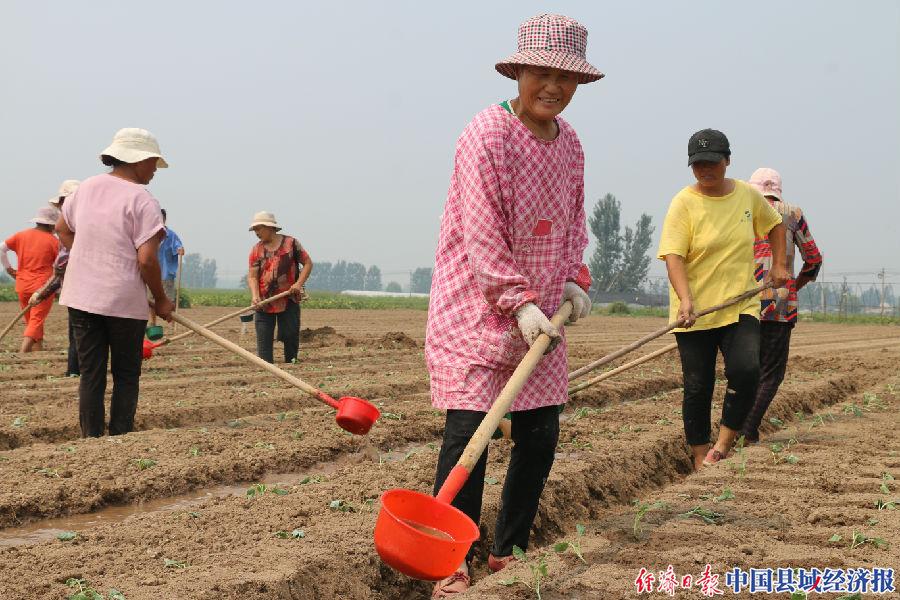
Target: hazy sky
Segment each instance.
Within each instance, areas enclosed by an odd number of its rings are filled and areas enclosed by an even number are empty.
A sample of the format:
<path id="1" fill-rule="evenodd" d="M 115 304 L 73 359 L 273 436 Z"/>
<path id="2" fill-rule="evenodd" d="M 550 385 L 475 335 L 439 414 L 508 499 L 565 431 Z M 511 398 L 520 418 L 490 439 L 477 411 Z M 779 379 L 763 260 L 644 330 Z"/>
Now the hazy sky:
<path id="1" fill-rule="evenodd" d="M 493 64 L 515 50 L 517 24 L 533 14 L 558 11 L 580 20 L 589 29 L 588 59 L 608 77 L 580 88 L 564 115 L 578 132 L 585 150 L 587 206 L 609 191 L 621 199 L 625 223 L 650 213 L 658 232 L 671 196 L 693 179 L 685 161 L 688 135 L 707 126 L 728 134 L 734 153 L 729 175 L 745 179 L 759 166 L 772 166 L 783 173 L 785 198 L 803 206 L 826 261 L 826 274 L 887 268 L 900 274 L 900 103 L 898 65 L 900 5 L 897 1 L 611 2 L 264 2 L 61 2 L 0 0 L 0 195 L 3 236 L 19 230 L 64 178 L 84 178 L 104 171 L 96 157 L 119 127 L 144 127 L 155 133 L 172 168 L 159 171 L 150 186 L 189 250 L 219 260 L 220 278 L 234 281 L 244 272 L 247 254 L 255 239 L 246 229 L 255 210 L 273 210 L 287 232 L 299 237 L 315 260 L 356 260 L 390 273 L 431 265 L 457 137 L 472 116 L 487 105 L 515 95 L 515 83 L 496 74 Z M 405 283 L 406 275 L 384 276 Z"/>

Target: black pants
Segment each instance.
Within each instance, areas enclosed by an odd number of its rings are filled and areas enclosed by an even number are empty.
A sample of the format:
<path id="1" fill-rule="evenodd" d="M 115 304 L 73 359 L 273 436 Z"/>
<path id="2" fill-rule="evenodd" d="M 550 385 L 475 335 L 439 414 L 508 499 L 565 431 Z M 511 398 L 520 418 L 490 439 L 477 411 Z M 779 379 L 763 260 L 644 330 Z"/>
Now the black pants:
<path id="1" fill-rule="evenodd" d="M 540 497 L 553 463 L 559 435 L 559 411 L 555 405 L 511 414 L 511 435 L 514 443 L 502 493 L 500 511 L 497 518 L 492 554 L 499 557 L 511 555 L 513 544 L 527 550 L 530 530 L 537 512 Z M 442 445 L 438 460 L 434 494 L 438 491 L 462 454 L 463 450 L 486 413 L 466 410 L 448 410 Z M 466 514 L 478 525 L 480 520 L 487 454 L 487 448 L 452 504 Z M 474 552 L 470 550 L 468 561 Z"/>
<path id="2" fill-rule="evenodd" d="M 78 363 L 76 344 L 73 326 L 71 318 L 68 318 L 68 353 L 66 375 L 80 375 L 80 371 Z"/>
<path id="3" fill-rule="evenodd" d="M 760 323 L 760 375 L 758 388 L 754 403 L 745 421 L 741 431 L 748 441 L 758 441 L 759 437 L 758 429 L 767 410 L 784 379 L 789 353 L 790 341 L 793 324 L 780 322 L 764 321 Z"/>
<path id="4" fill-rule="evenodd" d="M 737 323 L 709 330 L 680 332 L 675 334 L 681 358 L 684 383 L 684 392 L 682 412 L 686 438 L 688 445 L 700 445 L 709 443 L 711 434 L 711 405 L 715 384 L 716 358 L 720 349 L 724 358 L 727 383 L 720 424 L 739 432 L 755 399 L 759 378 L 759 321 L 754 317 L 741 314 Z"/>
<path id="5" fill-rule="evenodd" d="M 105 427 L 105 414 L 104 399 L 107 381 L 107 365 L 109 362 L 113 380 L 109 427 L 109 435 L 116 435 L 132 432 L 139 393 L 139 383 L 142 361 L 142 343 L 146 326 L 146 320 L 113 317 L 95 314 L 69 308 L 69 318 L 73 329 L 81 374 L 79 386 L 79 408 L 82 437 L 98 437 L 103 435 Z"/>
<path id="6" fill-rule="evenodd" d="M 269 313 L 261 311 L 256 311 L 254 321 L 255 325 L 258 356 L 270 363 L 274 363 L 273 351 L 276 323 L 278 331 L 277 340 L 283 342 L 285 363 L 294 362 L 298 355 L 300 336 L 300 305 L 292 301 L 288 301 L 286 309 L 279 313 Z"/>

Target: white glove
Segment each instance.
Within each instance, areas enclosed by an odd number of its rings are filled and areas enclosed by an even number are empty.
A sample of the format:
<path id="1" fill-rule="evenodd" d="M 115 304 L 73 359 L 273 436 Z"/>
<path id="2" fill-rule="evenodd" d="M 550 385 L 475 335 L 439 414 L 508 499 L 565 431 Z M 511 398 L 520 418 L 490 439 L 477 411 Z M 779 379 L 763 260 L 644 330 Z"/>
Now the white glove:
<path id="1" fill-rule="evenodd" d="M 527 303 L 517 310 L 515 314 L 519 327 L 523 337 L 530 348 L 541 333 L 545 333 L 551 338 L 551 342 L 545 354 L 553 350 L 561 340 L 561 336 L 559 330 L 555 327 L 541 310 L 533 303 Z"/>
<path id="2" fill-rule="evenodd" d="M 579 285 L 573 282 L 566 282 L 564 288 L 563 301 L 570 300 L 573 305 L 573 309 L 567 323 L 574 323 L 580 318 L 588 316 L 590 312 L 592 304 L 589 296 Z"/>

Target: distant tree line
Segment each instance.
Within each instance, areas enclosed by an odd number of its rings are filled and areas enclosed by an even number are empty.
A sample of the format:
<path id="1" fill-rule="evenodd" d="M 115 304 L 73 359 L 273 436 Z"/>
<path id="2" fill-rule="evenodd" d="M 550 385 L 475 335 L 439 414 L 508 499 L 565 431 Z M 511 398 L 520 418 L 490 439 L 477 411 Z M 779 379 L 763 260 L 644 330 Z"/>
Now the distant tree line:
<path id="1" fill-rule="evenodd" d="M 622 234 L 620 224 L 620 202 L 611 194 L 607 194 L 597 201 L 588 220 L 590 229 L 596 239 L 596 248 L 589 261 L 589 269 L 593 280 L 591 292 L 593 298 L 604 292 L 632 292 L 641 289 L 647 277 L 650 261 L 648 253 L 654 228 L 651 224 L 651 216 L 642 214 L 633 228 L 626 225 Z"/>
<path id="2" fill-rule="evenodd" d="M 215 259 L 204 259 L 200 253 L 192 253 L 184 255 L 182 267 L 182 286 L 189 288 L 215 288 L 217 283 L 217 265 Z"/>

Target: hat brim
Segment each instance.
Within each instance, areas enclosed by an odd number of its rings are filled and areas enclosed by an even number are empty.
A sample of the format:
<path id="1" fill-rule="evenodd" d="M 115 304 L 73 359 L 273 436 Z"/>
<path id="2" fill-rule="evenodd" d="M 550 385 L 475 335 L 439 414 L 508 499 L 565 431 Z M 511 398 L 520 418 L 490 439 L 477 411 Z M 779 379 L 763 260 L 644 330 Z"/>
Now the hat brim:
<path id="1" fill-rule="evenodd" d="M 55 197 L 48 200 L 48 204 L 58 209 L 59 209 L 60 203 L 60 197 Z"/>
<path id="2" fill-rule="evenodd" d="M 114 144 L 105 149 L 100 156 L 107 155 L 127 163 L 131 164 L 155 157 L 158 159 L 157 168 L 168 168 L 169 164 L 160 154 L 148 151 L 138 150 L 118 146 Z"/>
<path id="3" fill-rule="evenodd" d="M 724 153 L 708 151 L 706 152 L 699 152 L 689 156 L 688 166 L 690 166 L 697 162 L 704 161 L 717 163 L 724 159 L 728 158 L 728 155 Z"/>
<path id="4" fill-rule="evenodd" d="M 593 82 L 602 79 L 605 75 L 580 56 L 555 50 L 522 50 L 495 64 L 495 69 L 503 76 L 516 80 L 516 66 L 520 65 L 546 67 L 559 69 L 576 73 L 579 77 L 578 83 L 583 84 Z"/>
<path id="5" fill-rule="evenodd" d="M 249 231 L 253 231 L 255 227 L 260 226 L 265 226 L 274 228 L 276 232 L 281 230 L 283 228 L 275 223 L 267 222 L 253 222 L 249 228 Z"/>
<path id="6" fill-rule="evenodd" d="M 29 220 L 30 223 L 36 224 L 40 224 L 44 225 L 51 226 L 56 224 L 56 221 L 49 222 L 45 219 L 39 218 L 36 217 Z"/>

